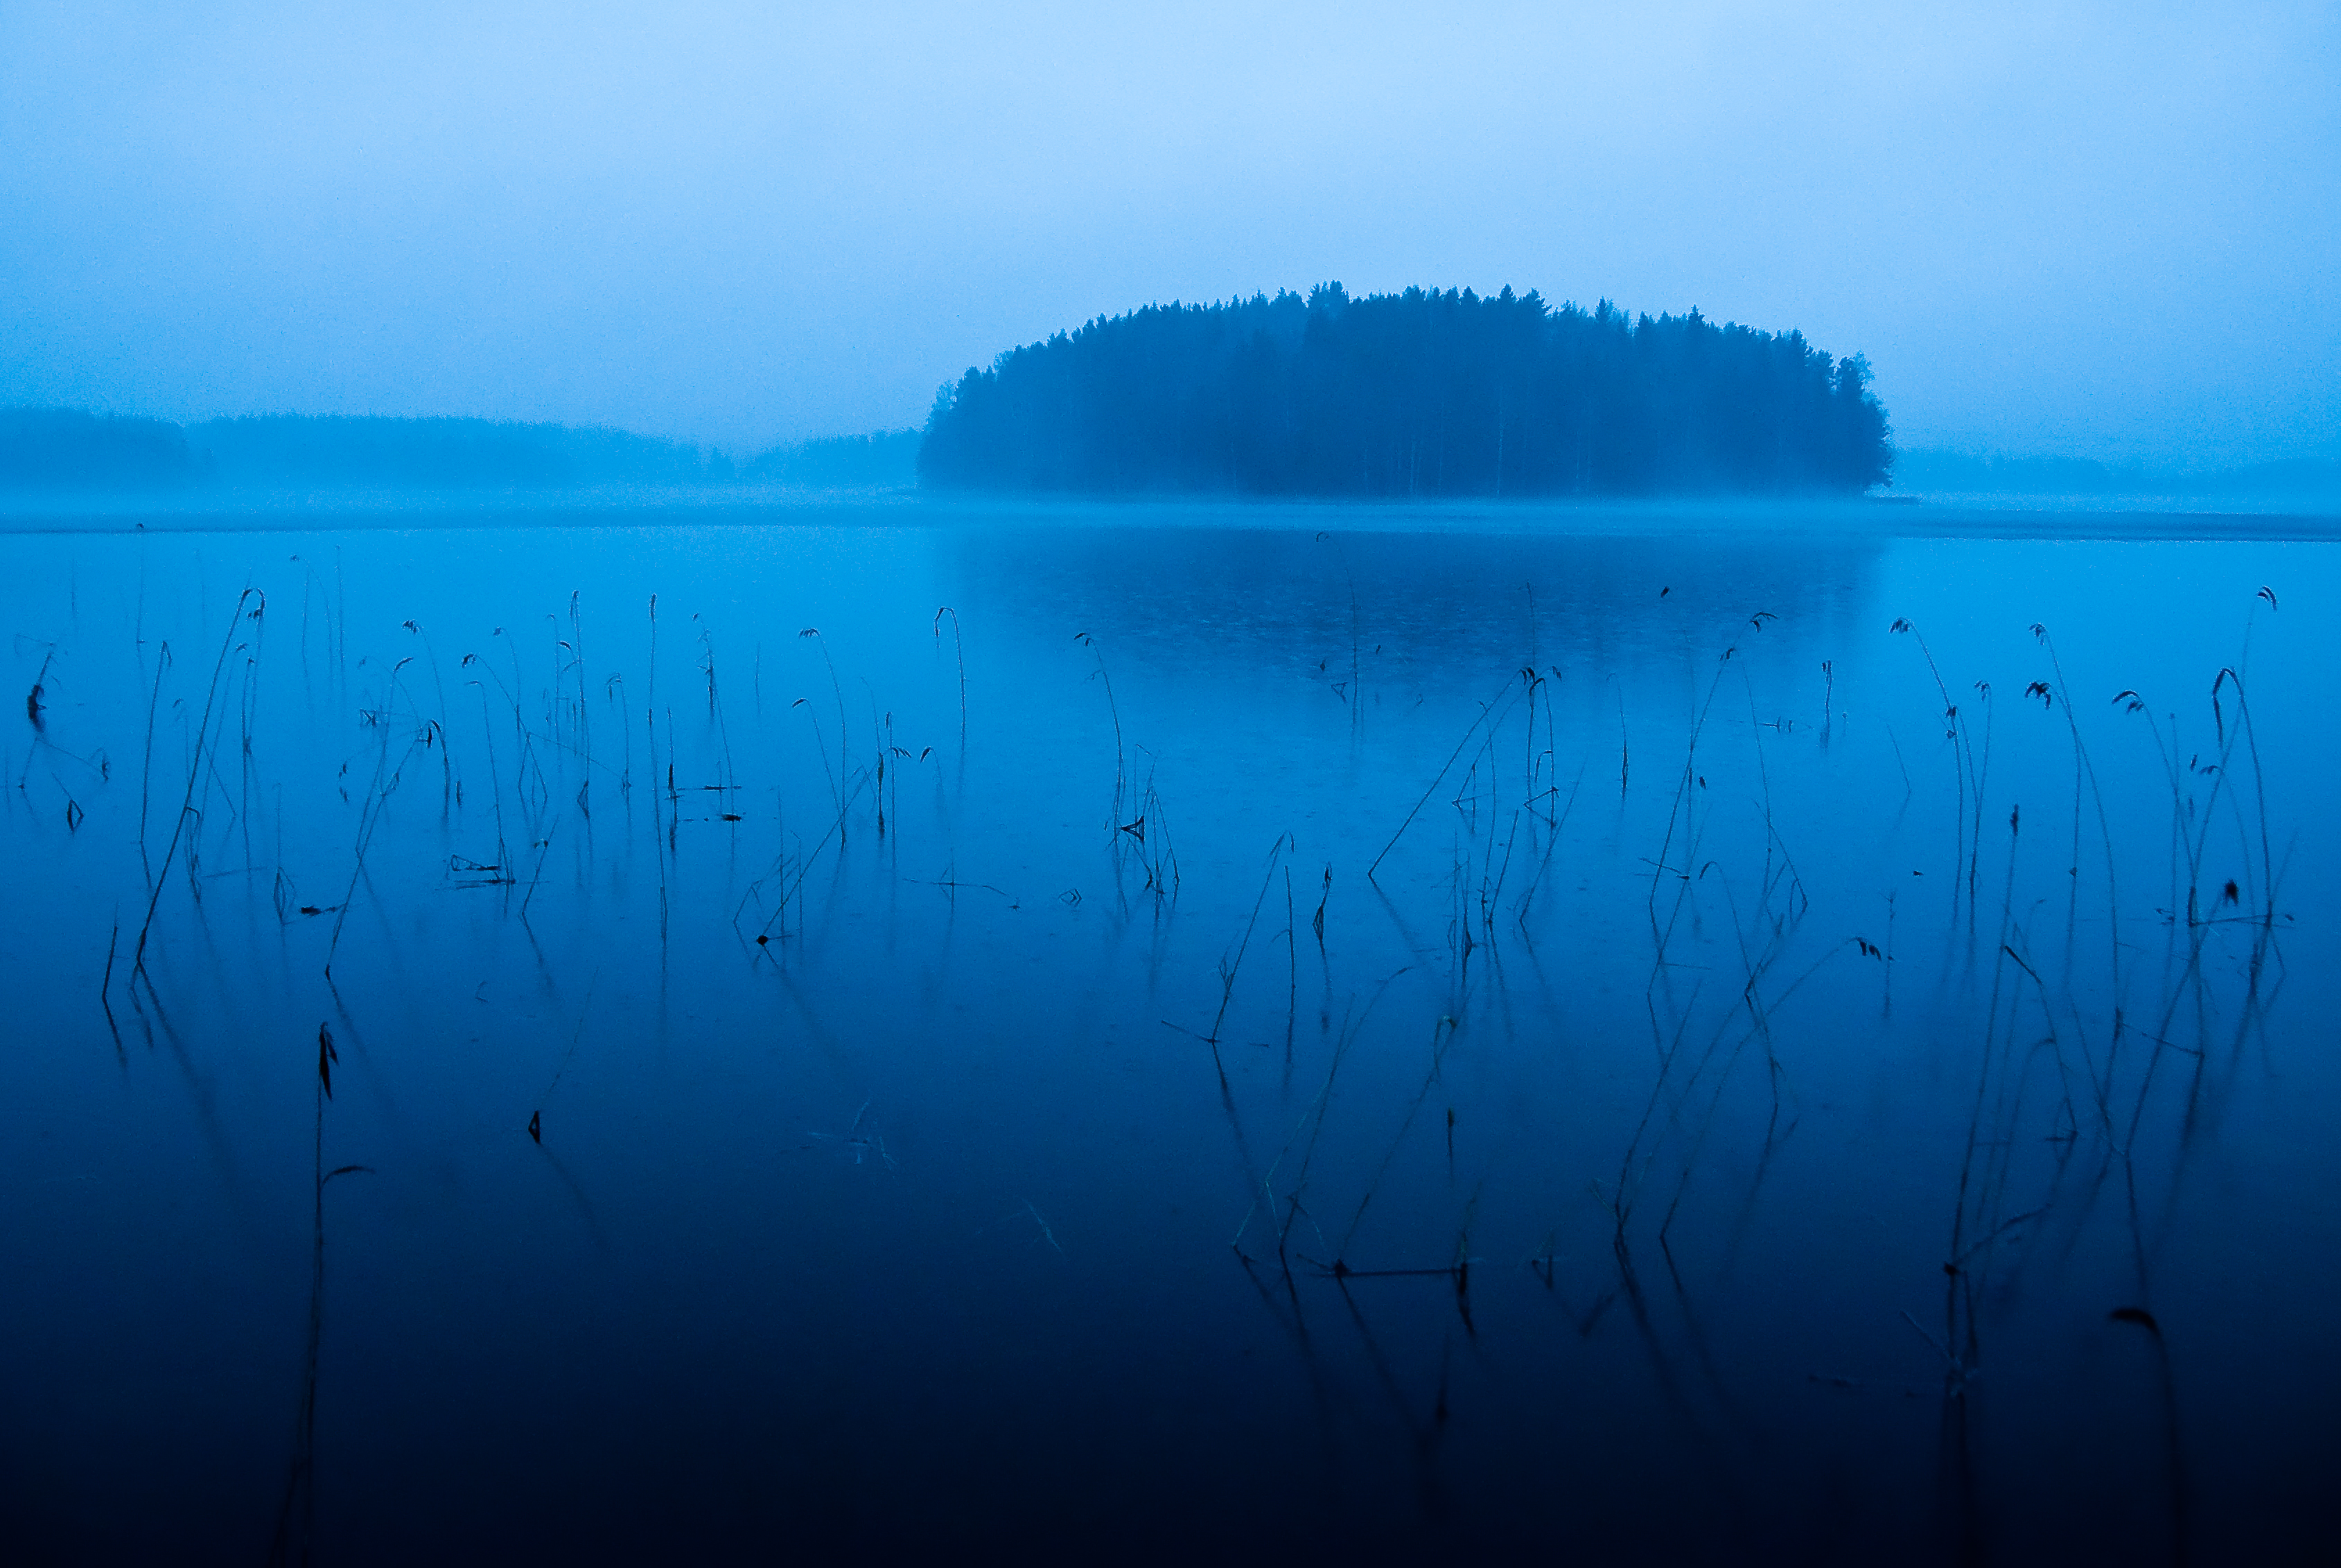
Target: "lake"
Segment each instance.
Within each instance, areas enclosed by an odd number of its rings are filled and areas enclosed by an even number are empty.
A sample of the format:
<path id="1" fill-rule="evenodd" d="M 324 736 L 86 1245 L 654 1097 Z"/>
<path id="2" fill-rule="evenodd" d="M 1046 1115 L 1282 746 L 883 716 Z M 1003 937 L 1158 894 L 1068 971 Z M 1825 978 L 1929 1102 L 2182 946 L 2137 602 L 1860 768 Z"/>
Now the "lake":
<path id="1" fill-rule="evenodd" d="M 13 517 L 0 538 L 11 690 L 30 694 L 5 739 L 8 1048 L 0 1055 L 4 1528 L 38 1560 L 888 1559 L 988 1543 L 1044 1557 L 2265 1561 L 2331 1529 L 2332 1284 L 2341 1249 L 2336 776 L 2341 523 L 2326 519 L 1798 510 L 840 504 L 521 507 L 475 501 Z"/>

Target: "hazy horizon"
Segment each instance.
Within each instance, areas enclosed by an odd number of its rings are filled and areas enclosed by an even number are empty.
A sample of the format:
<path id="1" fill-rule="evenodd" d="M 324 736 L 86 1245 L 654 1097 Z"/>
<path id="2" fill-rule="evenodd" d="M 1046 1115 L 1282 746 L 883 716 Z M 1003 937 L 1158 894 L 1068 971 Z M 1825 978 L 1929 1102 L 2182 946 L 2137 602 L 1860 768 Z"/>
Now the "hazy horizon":
<path id="1" fill-rule="evenodd" d="M 2341 303 L 2323 260 L 2336 246 L 2341 26 L 2328 7 L 2266 6 L 2238 17 L 2093 6 L 1880 16 L 1847 7 L 1675 6 L 1627 18 L 1489 5 L 1432 31 L 1399 10 L 1024 7 L 1004 20 L 923 6 L 837 14 L 704 5 L 629 17 L 609 8 L 230 6 L 203 18 L 136 6 L 104 13 L 0 3 L 0 401 L 190 421 L 253 412 L 451 415 L 614 427 L 740 451 L 922 422 L 938 384 L 1016 344 L 1153 302 L 1216 300 L 1339 279 L 1355 292 L 1459 285 L 1800 330 L 1824 350 L 1868 356 L 1899 448 L 2082 457 L 2187 470 L 2341 453 Z"/>

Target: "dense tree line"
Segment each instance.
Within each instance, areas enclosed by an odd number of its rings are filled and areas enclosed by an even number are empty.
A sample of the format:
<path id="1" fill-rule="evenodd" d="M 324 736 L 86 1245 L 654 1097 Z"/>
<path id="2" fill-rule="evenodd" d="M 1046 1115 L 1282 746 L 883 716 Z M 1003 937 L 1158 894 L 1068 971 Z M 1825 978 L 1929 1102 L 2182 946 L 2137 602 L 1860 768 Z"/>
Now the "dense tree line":
<path id="1" fill-rule="evenodd" d="M 819 438 L 768 450 L 742 466 L 742 477 L 753 481 L 816 489 L 905 488 L 916 482 L 916 461 L 921 437 L 917 430 L 905 430 Z"/>
<path id="2" fill-rule="evenodd" d="M 906 430 L 821 438 L 774 447 L 737 463 L 721 452 L 613 429 L 453 418 L 264 415 L 216 419 L 184 427 L 161 420 L 110 417 L 57 409 L 0 409 L 0 491 L 158 491 L 200 486 L 262 490 L 465 490 L 750 483 L 814 489 L 896 488 L 915 484 L 919 432 Z"/>
<path id="3" fill-rule="evenodd" d="M 919 455 L 921 482 L 936 488 L 1105 493 L 1206 491 L 1260 494 L 1397 496 L 1627 494 L 1676 491 L 1857 492 L 1887 481 L 1891 461 L 1884 408 L 1866 391 L 1869 369 L 1859 356 L 1834 359 L 1802 338 L 1687 316 L 1631 316 L 1609 305 L 1550 307 L 1535 293 L 1409 291 L 1352 299 L 1338 283 L 1217 304 L 1151 306 L 1003 353 L 988 371 L 971 369 L 937 398 Z"/>
<path id="4" fill-rule="evenodd" d="M 217 419 L 185 426 L 157 420 L 108 417 L 65 410 L 0 409 L 0 490 L 162 491 L 202 485 L 261 489 L 422 489 L 528 488 L 622 484 L 669 485 L 732 478 L 729 461 L 689 445 L 610 429 L 454 418 L 265 415 Z"/>
<path id="5" fill-rule="evenodd" d="M 152 490 L 183 486 L 200 476 L 203 467 L 179 426 L 160 420 L 114 417 L 55 409 L 0 409 L 0 490 L 72 491 L 98 489 Z"/>
<path id="6" fill-rule="evenodd" d="M 234 485 L 383 489 L 537 488 L 597 484 L 692 482 L 702 478 L 705 463 L 695 447 L 612 429 L 458 418 L 407 418 L 271 414 L 210 421 L 189 428 L 189 439 L 222 483 Z"/>

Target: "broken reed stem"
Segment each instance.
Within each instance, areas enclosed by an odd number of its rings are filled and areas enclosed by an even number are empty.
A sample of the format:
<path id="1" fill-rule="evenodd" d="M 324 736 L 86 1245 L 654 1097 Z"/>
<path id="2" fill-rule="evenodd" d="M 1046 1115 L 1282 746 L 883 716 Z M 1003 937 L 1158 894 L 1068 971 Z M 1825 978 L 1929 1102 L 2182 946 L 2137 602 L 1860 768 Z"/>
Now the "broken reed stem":
<path id="1" fill-rule="evenodd" d="M 382 817 L 388 797 L 398 786 L 400 772 L 389 769 L 388 756 L 392 714 L 384 711 L 378 722 L 384 731 L 375 774 L 362 809 L 352 877 L 337 914 L 324 968 L 329 978 L 357 885 L 362 878 L 367 849 Z M 400 771 L 414 743 L 410 741 L 407 752 L 401 757 Z"/>
<path id="2" fill-rule="evenodd" d="M 780 923 L 791 902 L 801 889 L 813 861 L 828 845 L 832 838 L 838 838 L 842 847 L 843 814 L 843 810 L 809 853 L 801 851 L 795 878 L 782 888 L 775 910 L 759 929 L 758 938 L 760 944 L 770 936 L 773 926 Z M 775 874 L 786 876 L 785 854 L 781 864 L 775 868 Z M 857 782 L 852 792 L 845 798 L 847 803 L 859 793 L 862 786 Z M 800 918 L 802 928 L 802 911 L 800 902 Z M 783 926 L 782 934 L 785 939 L 786 931 Z"/>
<path id="3" fill-rule="evenodd" d="M 842 829 L 844 821 L 847 799 L 842 787 L 843 757 L 840 758 L 837 769 L 832 769 L 824 735 L 816 715 L 808 710 L 807 719 L 815 734 L 817 751 L 823 764 L 825 777 L 830 786 L 838 815 L 838 825 Z M 806 706 L 806 700 L 800 698 L 792 704 L 792 708 Z"/>
<path id="4" fill-rule="evenodd" d="M 711 629 L 702 628 L 702 640 L 707 658 L 706 671 L 710 715 L 716 729 L 722 754 L 722 771 L 720 781 L 727 792 L 737 786 L 737 772 L 729 735 L 728 721 L 720 700 L 715 656 L 712 647 Z"/>
<path id="5" fill-rule="evenodd" d="M 951 617 L 954 638 L 954 649 L 958 670 L 960 720 L 960 750 L 963 760 L 966 744 L 967 713 L 966 676 L 962 639 L 959 619 L 951 607 L 945 606 L 938 609 L 935 616 L 934 635 L 939 642 L 941 620 L 946 615 Z"/>
<path id="6" fill-rule="evenodd" d="M 257 588 L 247 587 L 241 591 L 234 606 L 207 690 L 206 703 L 198 729 L 184 795 L 163 866 L 154 878 L 147 907 L 134 951 L 133 978 L 144 976 L 144 956 L 164 887 L 184 831 L 187 818 L 194 812 L 194 794 L 203 776 L 204 747 L 210 728 L 220 680 L 247 600 L 258 595 L 264 609 L 265 598 Z"/>
<path id="7" fill-rule="evenodd" d="M 1345 1257 L 1354 1236 L 1430 1091 L 1438 1082 L 1445 1051 L 1454 1037 L 1455 1023 L 1451 1017 L 1442 1017 L 1435 1023 L 1430 1065 L 1420 1087 L 1360 1199 L 1348 1228 L 1335 1249 L 1337 1261 Z M 1449 1146 L 1451 1161 L 1451 1118 L 1449 1124 Z"/>
<path id="8" fill-rule="evenodd" d="M 1275 877 L 1280 858 L 1290 841 L 1290 833 L 1280 836 L 1270 849 L 1267 873 L 1244 931 L 1231 961 L 1223 961 L 1220 969 L 1222 998 L 1207 1042 L 1212 1047 L 1215 1061 L 1219 1060 L 1220 1029 L 1230 1004 L 1235 982 L 1262 907 Z"/>
<path id="9" fill-rule="evenodd" d="M 2216 714 L 2222 683 L 2232 685 L 2238 710 L 2239 726 L 2253 769 L 2256 825 L 2262 874 L 2260 889 L 2265 902 L 2263 923 L 2272 923 L 2275 877 L 2268 829 L 2264 772 L 2256 745 L 2256 730 L 2250 712 L 2242 675 L 2236 670 L 2223 669 L 2214 683 L 2212 698 Z"/>
<path id="10" fill-rule="evenodd" d="M 1111 826 L 1115 830 L 1121 830 L 1125 798 L 1128 793 L 1128 771 L 1127 749 L 1109 672 L 1093 637 L 1086 632 L 1076 633 L 1076 640 L 1091 650 L 1096 665 L 1096 673 L 1103 685 L 1116 740 L 1117 772 Z"/>
<path id="11" fill-rule="evenodd" d="M 1391 984 L 1412 966 L 1404 966 L 1386 977 L 1361 1014 L 1347 1014 L 1336 1040 L 1325 1083 L 1302 1116 L 1302 1126 L 1310 1126 L 1310 1136 L 1288 1201 L 1285 1217 L 1279 1226 L 1279 1255 L 1281 1259 L 1291 1223 L 1299 1215 L 1300 1199 L 1330 1106 L 1330 1098 L 1340 1064 Z M 1272 1185 L 1276 1166 L 1271 1166 L 1262 1183 L 1273 1214 L 1274 1197 Z"/>
<path id="12" fill-rule="evenodd" d="M 117 950 L 120 925 L 117 918 L 110 929 L 108 955 L 102 977 L 100 994 L 101 1006 L 119 1044 L 118 1027 L 110 1006 L 110 984 Z"/>
<path id="13" fill-rule="evenodd" d="M 2073 885 L 2068 909 L 2067 952 L 2068 975 L 2077 915 L 2081 784 L 2085 780 L 2095 805 L 2107 878 L 2107 940 L 2110 993 L 2116 1003 L 2114 1029 L 2117 1037 L 2121 1022 L 2121 949 L 2117 867 L 2109 819 L 2102 790 L 2077 724 L 2077 715 L 2053 639 L 2044 625 L 2036 623 L 2032 630 L 2048 651 L 2077 761 L 2073 860 L 2069 879 Z"/>
<path id="14" fill-rule="evenodd" d="M 475 680 L 471 683 L 479 693 L 482 701 L 483 735 L 488 751 L 493 808 L 497 835 L 497 859 L 494 868 L 502 878 L 508 880 L 511 875 L 511 864 L 507 837 L 501 802 L 501 783 L 493 756 L 493 721 L 487 701 L 483 683 Z"/>
<path id="15" fill-rule="evenodd" d="M 842 685 L 825 640 L 817 628 L 805 628 L 799 633 L 800 639 L 812 638 L 821 652 L 832 683 L 833 697 L 840 723 L 840 749 L 838 755 L 839 781 L 833 787 L 839 795 L 841 835 L 844 827 L 844 799 L 842 786 L 851 748 L 850 729 L 842 699 Z"/>
<path id="16" fill-rule="evenodd" d="M 1889 633 L 1908 632 L 1917 643 L 1944 705 L 1944 717 L 1949 727 L 1947 737 L 1952 743 L 1957 792 L 1953 877 L 1953 915 L 1957 912 L 1961 886 L 1960 868 L 1967 868 L 1967 904 L 1971 926 L 1975 918 L 1974 886 L 1979 847 L 1971 850 L 1968 827 L 1970 800 L 1974 801 L 1975 839 L 1980 839 L 1982 804 L 1980 788 L 1974 777 L 1975 766 L 1971 735 L 1923 636 L 1908 618 L 1899 618 L 1889 628 Z"/>
<path id="17" fill-rule="evenodd" d="M 592 765 L 589 686 L 590 679 L 582 629 L 581 590 L 573 590 L 570 606 L 571 640 L 578 679 L 577 725 L 580 749 L 585 761 L 584 778 L 581 781 L 579 799 L 582 809 L 590 786 Z"/>
<path id="18" fill-rule="evenodd" d="M 1630 750 L 1621 685 L 1617 690 L 1620 732 L 1620 791 L 1621 800 L 1627 797 L 1630 766 Z"/>
<path id="19" fill-rule="evenodd" d="M 174 660 L 166 640 L 160 644 L 152 692 L 146 729 L 142 778 L 139 846 L 141 859 L 151 888 L 154 879 L 147 854 L 147 832 L 151 783 L 153 744 L 159 706 L 159 694 L 164 670 Z"/>
<path id="20" fill-rule="evenodd" d="M 631 804 L 632 747 L 630 710 L 625 696 L 622 674 L 613 672 L 605 683 L 605 697 L 615 705 L 620 715 L 623 747 L 620 794 Z"/>
<path id="21" fill-rule="evenodd" d="M 333 1180 L 351 1174 L 374 1174 L 373 1167 L 353 1164 L 325 1173 L 322 1164 L 323 1105 L 331 1096 L 328 1064 L 337 1058 L 327 1026 L 320 1024 L 318 1075 L 314 1088 L 313 1160 L 313 1241 L 311 1288 L 302 1390 L 296 1420 L 294 1453 L 288 1470 L 286 1488 L 267 1559 L 269 1564 L 311 1563 L 315 1522 L 314 1444 L 325 1254 L 323 1196 Z"/>
<path id="22" fill-rule="evenodd" d="M 1374 872 L 1429 802 L 1456 762 L 1461 758 L 1481 726 L 1499 722 L 1519 695 L 1508 676 L 1502 704 L 1492 701 L 1482 705 L 1481 711 L 1390 840 L 1367 868 L 1366 875 L 1370 880 L 1373 879 Z"/>
<path id="23" fill-rule="evenodd" d="M 1288 948 L 1289 978 L 1288 1026 L 1285 1044 L 1286 1057 L 1289 1065 L 1292 1052 L 1297 1017 L 1297 931 L 1295 924 L 1295 908 L 1290 863 L 1283 867 L 1288 918 L 1286 936 Z"/>
<path id="24" fill-rule="evenodd" d="M 517 912 L 518 918 L 525 926 L 529 906 L 536 888 L 542 880 L 543 868 L 549 853 L 553 837 L 559 830 L 557 821 L 547 834 L 546 838 L 540 846 L 540 857 L 524 893 L 520 908 Z"/>

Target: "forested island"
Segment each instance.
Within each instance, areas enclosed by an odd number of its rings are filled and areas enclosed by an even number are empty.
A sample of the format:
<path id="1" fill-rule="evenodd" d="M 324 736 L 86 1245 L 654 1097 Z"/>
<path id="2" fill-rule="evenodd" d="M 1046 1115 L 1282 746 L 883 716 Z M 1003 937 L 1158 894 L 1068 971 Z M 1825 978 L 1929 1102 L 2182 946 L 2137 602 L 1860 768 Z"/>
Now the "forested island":
<path id="1" fill-rule="evenodd" d="M 1536 293 L 1422 290 L 1354 298 L 1336 283 L 1211 305 L 1152 305 L 1011 351 L 943 389 L 931 415 L 918 461 L 921 485 L 951 491 L 1408 497 L 1858 492 L 1889 480 L 1887 412 L 1868 390 L 1868 366 L 1859 355 L 1834 358 L 1795 332 L 1773 333 L 1689 314 L 1633 317 L 1609 304 L 1550 306 Z"/>

